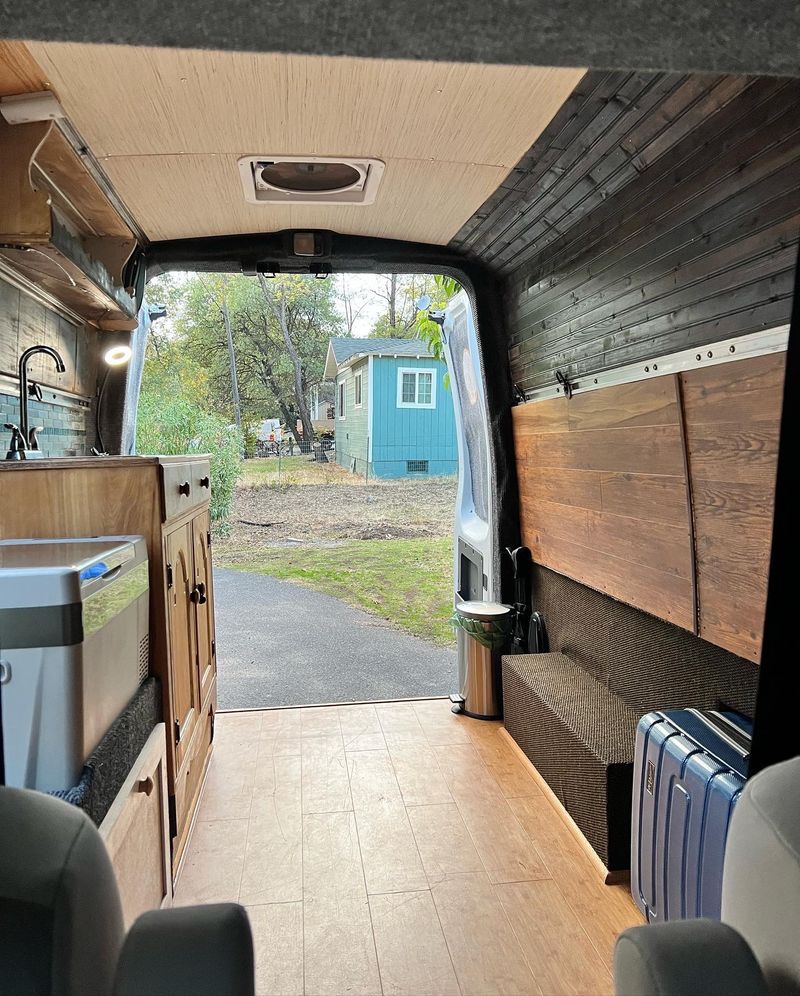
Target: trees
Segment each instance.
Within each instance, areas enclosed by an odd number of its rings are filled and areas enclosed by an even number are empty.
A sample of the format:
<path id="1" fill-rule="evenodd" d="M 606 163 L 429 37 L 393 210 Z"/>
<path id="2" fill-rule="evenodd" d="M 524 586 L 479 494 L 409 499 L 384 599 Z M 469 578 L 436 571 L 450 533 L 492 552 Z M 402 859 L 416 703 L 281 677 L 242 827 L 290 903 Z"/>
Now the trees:
<path id="1" fill-rule="evenodd" d="M 416 325 L 417 312 L 416 301 L 422 296 L 427 294 L 433 297 L 433 276 L 426 274 L 390 274 L 377 277 L 373 293 L 385 303 L 385 310 L 377 319 L 370 334 L 370 338 L 381 337 L 414 338 L 419 334 Z"/>
<path id="2" fill-rule="evenodd" d="M 305 360 L 300 357 L 300 344 L 313 349 L 313 340 L 320 326 L 316 320 L 318 301 L 316 293 L 308 294 L 308 281 L 290 282 L 284 278 L 280 283 L 275 277 L 271 281 L 261 273 L 258 278 L 266 304 L 280 331 L 292 368 L 295 400 L 303 428 L 304 440 L 313 440 L 313 428 L 306 400 L 308 383 L 306 377 L 308 355 Z"/>
<path id="3" fill-rule="evenodd" d="M 364 287 L 353 286 L 353 281 L 345 274 L 341 274 L 338 279 L 337 295 L 343 315 L 346 334 L 349 338 L 353 336 L 356 323 L 368 305 L 370 294 Z"/>
<path id="4" fill-rule="evenodd" d="M 224 532 L 227 528 L 235 484 L 239 475 L 241 454 L 241 435 L 222 414 L 208 405 L 209 385 L 208 374 L 188 353 L 178 338 L 153 329 L 146 347 L 142 389 L 138 400 L 136 446 L 138 454 L 181 454 L 194 451 L 210 453 L 214 485 L 211 497 L 211 516 L 216 528 Z M 169 303 L 174 306 L 177 302 L 177 295 L 169 294 Z"/>
<path id="5" fill-rule="evenodd" d="M 148 364 L 146 378 L 173 377 L 176 390 L 188 391 L 197 403 L 238 425 L 251 426 L 267 417 L 280 417 L 299 443 L 314 438 L 308 400 L 311 389 L 321 384 L 329 337 L 351 333 L 366 320 L 362 315 L 379 298 L 383 312 L 376 321 L 371 335 L 425 338 L 435 356 L 441 354 L 440 327 L 417 312 L 416 301 L 427 294 L 434 308 L 443 307 L 458 287 L 448 278 L 417 274 L 376 276 L 371 289 L 367 279 L 317 279 L 309 275 L 283 274 L 272 278 L 225 274 L 194 274 L 159 278 L 150 285 L 148 297 L 167 302 L 168 318 L 152 333 L 147 356 L 164 362 Z"/>
<path id="6" fill-rule="evenodd" d="M 336 307 L 336 289 L 331 281 L 299 275 L 280 275 L 274 278 L 218 274 L 198 274 L 187 277 L 172 325 L 174 337 L 207 375 L 209 405 L 230 415 L 235 414 L 237 389 L 242 421 L 251 423 L 278 414 L 299 442 L 313 438 L 313 429 L 307 403 L 310 388 L 322 382 L 325 356 L 329 337 L 340 333 L 343 319 Z M 304 428 L 297 429 L 298 418 Z M 225 312 L 230 333 L 226 330 Z"/>

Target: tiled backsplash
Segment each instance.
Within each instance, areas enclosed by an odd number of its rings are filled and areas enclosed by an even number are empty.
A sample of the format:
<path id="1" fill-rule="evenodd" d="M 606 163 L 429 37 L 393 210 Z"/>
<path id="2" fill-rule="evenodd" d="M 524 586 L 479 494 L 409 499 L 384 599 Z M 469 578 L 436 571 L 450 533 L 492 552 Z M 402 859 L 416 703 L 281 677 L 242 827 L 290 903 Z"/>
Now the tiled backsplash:
<path id="1" fill-rule="evenodd" d="M 55 457 L 59 456 L 88 455 L 95 438 L 92 410 L 89 406 L 61 397 L 56 402 L 32 400 L 28 403 L 30 426 L 44 426 L 43 431 L 39 435 L 39 445 L 45 456 Z M 0 423 L 19 423 L 19 397 L 0 392 Z M 11 432 L 0 425 L 0 429 L 4 434 L 0 447 L 0 459 L 4 458 L 11 439 Z"/>

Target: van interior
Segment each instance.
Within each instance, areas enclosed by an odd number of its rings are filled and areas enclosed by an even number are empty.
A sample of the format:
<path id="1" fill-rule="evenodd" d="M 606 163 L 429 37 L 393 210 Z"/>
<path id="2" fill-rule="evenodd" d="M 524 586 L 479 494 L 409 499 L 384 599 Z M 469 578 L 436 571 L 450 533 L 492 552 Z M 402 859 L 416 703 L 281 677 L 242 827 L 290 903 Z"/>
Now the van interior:
<path id="1" fill-rule="evenodd" d="M 0 401 L 6 435 L 0 489 L 0 993 L 81 996 L 312 994 L 800 993 L 800 744 L 793 716 L 800 313 L 796 291 L 800 211 L 800 94 L 797 10 L 755 3 L 644 5 L 452 5 L 424 11 L 414 2 L 266 5 L 77 3 L 0 6 Z M 208 454 L 141 456 L 135 450 L 136 410 L 148 324 L 147 281 L 174 270 L 251 276 L 440 273 L 462 288 L 439 312 L 424 300 L 446 359 L 459 439 L 453 601 L 461 627 L 453 697 L 244 711 L 218 711 L 211 498 L 215 485 Z"/>

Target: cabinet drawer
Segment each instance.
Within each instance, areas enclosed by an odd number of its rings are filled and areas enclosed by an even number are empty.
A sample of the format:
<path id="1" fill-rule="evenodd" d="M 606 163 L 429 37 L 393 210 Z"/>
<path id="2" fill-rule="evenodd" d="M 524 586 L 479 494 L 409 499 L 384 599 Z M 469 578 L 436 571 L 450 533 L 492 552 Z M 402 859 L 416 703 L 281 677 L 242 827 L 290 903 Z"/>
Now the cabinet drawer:
<path id="1" fill-rule="evenodd" d="M 172 904 L 172 887 L 167 789 L 165 725 L 161 723 L 155 727 L 99 829 L 108 850 L 118 883 L 126 930 L 142 912 Z"/>
<path id="2" fill-rule="evenodd" d="M 201 462 L 186 462 L 162 464 L 163 507 L 165 522 L 174 519 L 208 501 L 210 490 L 200 486 L 200 476 L 197 472 Z"/>
<path id="3" fill-rule="evenodd" d="M 216 704 L 216 696 L 212 690 L 202 711 L 183 765 L 176 780 L 175 793 L 176 836 L 173 857 L 173 868 L 177 869 L 191 824 L 202 783 L 213 735 L 213 723 Z"/>

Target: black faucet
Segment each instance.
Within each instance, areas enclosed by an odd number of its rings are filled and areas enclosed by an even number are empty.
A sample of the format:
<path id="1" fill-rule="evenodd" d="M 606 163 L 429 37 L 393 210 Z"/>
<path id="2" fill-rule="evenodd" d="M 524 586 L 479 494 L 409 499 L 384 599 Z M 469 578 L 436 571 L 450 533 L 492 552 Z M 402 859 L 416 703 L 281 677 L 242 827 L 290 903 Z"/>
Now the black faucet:
<path id="1" fill-rule="evenodd" d="M 38 443 L 36 436 L 37 429 L 30 430 L 28 413 L 29 385 L 27 371 L 27 364 L 31 357 L 37 354 L 45 354 L 51 357 L 59 374 L 64 373 L 66 368 L 62 357 L 54 348 L 44 345 L 35 345 L 27 349 L 21 354 L 18 365 L 20 388 L 20 409 L 19 444 L 23 450 L 39 450 Z"/>

